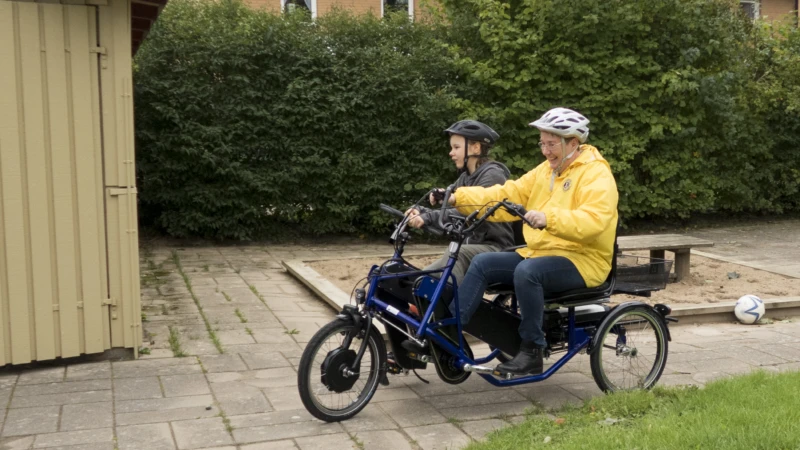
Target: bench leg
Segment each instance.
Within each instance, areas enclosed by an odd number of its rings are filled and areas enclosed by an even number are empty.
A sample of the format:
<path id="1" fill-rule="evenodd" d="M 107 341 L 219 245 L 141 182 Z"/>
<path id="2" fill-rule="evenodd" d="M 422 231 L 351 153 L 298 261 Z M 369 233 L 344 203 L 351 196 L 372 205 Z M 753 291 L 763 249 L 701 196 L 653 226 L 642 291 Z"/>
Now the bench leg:
<path id="1" fill-rule="evenodd" d="M 690 275 L 690 249 L 681 249 L 677 250 L 671 250 L 675 255 L 675 263 L 674 261 L 676 279 L 674 280 L 677 282 Z"/>
<path id="2" fill-rule="evenodd" d="M 650 258 L 654 258 L 663 260 L 665 257 L 665 250 L 650 250 Z M 651 263 L 650 269 L 650 273 L 663 273 L 664 269 L 664 265 L 659 263 Z"/>

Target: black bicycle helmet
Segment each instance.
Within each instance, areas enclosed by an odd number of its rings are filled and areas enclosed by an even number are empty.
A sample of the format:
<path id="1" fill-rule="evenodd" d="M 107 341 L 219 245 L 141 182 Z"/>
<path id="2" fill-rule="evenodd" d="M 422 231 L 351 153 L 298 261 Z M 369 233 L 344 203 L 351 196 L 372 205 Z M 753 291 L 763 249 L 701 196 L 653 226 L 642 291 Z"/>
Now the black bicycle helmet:
<path id="1" fill-rule="evenodd" d="M 473 120 L 462 120 L 453 124 L 443 132 L 463 136 L 471 141 L 483 143 L 489 146 L 493 146 L 499 138 L 499 134 L 487 125 L 481 122 Z"/>

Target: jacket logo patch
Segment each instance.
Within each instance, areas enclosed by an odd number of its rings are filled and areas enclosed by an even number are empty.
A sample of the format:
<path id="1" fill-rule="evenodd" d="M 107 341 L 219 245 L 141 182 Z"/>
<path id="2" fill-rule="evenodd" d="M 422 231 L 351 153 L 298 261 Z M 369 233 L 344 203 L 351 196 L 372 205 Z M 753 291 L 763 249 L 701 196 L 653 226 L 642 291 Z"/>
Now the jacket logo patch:
<path id="1" fill-rule="evenodd" d="M 563 185 L 563 189 L 564 191 L 568 191 L 570 188 L 572 184 L 572 183 L 571 179 L 567 179 L 564 183 Z"/>

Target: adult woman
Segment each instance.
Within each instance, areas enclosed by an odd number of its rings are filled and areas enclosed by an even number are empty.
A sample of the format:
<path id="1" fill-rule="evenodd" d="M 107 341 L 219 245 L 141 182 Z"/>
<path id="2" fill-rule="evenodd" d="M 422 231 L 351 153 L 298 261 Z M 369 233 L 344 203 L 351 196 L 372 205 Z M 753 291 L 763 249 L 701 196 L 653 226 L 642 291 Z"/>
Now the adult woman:
<path id="1" fill-rule="evenodd" d="M 515 252 L 485 253 L 474 258 L 459 290 L 461 322 L 466 324 L 479 305 L 488 283 L 514 284 L 522 319 L 519 330 L 522 341 L 520 351 L 511 361 L 498 365 L 497 370 L 503 373 L 524 374 L 541 372 L 543 352 L 547 344 L 542 328 L 545 294 L 601 285 L 610 271 L 617 217 L 618 192 L 610 166 L 595 147 L 585 144 L 589 134 L 589 120 L 577 112 L 563 108 L 554 108 L 530 124 L 541 131 L 539 147 L 547 160 L 520 178 L 492 188 L 468 187 L 459 189 L 450 200 L 462 214 L 470 214 L 479 205 L 504 199 L 523 205 L 528 211 L 525 218 L 533 227 L 523 227 L 526 247 Z M 513 221 L 519 218 L 498 211 L 491 221 Z"/>

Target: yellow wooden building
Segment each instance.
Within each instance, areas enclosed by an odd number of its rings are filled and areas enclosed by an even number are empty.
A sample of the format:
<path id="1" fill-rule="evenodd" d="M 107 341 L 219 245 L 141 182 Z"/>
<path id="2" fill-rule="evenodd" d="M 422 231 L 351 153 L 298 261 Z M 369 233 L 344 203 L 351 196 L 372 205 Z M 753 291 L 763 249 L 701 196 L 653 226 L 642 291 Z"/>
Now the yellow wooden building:
<path id="1" fill-rule="evenodd" d="M 125 0 L 52 0 L 44 2 L 0 0 L 0 365 L 26 363 L 102 352 L 114 348 L 138 349 L 142 341 L 140 305 L 132 89 L 132 56 L 160 11 L 163 4 Z"/>

